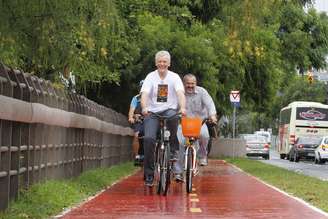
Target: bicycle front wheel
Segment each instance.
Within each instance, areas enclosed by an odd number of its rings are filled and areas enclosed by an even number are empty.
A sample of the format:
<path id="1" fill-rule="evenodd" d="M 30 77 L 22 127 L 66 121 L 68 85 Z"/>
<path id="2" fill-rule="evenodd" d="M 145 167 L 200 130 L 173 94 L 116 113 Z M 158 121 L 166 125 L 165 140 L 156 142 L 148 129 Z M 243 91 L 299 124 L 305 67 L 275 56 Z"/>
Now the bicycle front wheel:
<path id="1" fill-rule="evenodd" d="M 158 177 L 157 194 L 161 195 L 160 194 L 164 192 L 163 182 L 165 181 L 165 177 L 163 177 L 164 168 L 163 164 L 165 163 L 163 162 L 164 156 L 164 150 L 160 149 L 159 148 L 158 155 L 158 163 L 157 167 L 158 173 Z"/>
<path id="2" fill-rule="evenodd" d="M 190 193 L 192 190 L 192 186 L 193 170 L 193 152 L 192 150 L 188 150 L 187 159 L 186 177 L 186 189 L 187 193 Z"/>
<path id="3" fill-rule="evenodd" d="M 166 147 L 165 152 L 165 165 L 166 169 L 165 174 L 166 175 L 165 180 L 166 178 L 165 184 L 164 195 L 167 195 L 170 185 L 171 179 L 171 171 L 170 154 L 170 148 L 168 147 Z"/>
<path id="4" fill-rule="evenodd" d="M 156 183 L 157 187 L 157 193 L 160 194 L 160 189 L 159 191 L 160 185 L 159 187 L 160 181 L 160 176 L 161 160 L 161 154 L 162 150 L 160 148 L 160 144 L 161 143 L 157 142 L 155 147 L 154 156 L 154 179 Z"/>
<path id="5" fill-rule="evenodd" d="M 170 176 L 169 157 L 169 153 L 167 148 L 165 146 L 164 150 L 161 150 L 159 154 L 160 158 L 159 177 L 159 182 L 158 186 L 157 193 L 160 194 L 166 195 L 169 187 L 170 181 Z"/>

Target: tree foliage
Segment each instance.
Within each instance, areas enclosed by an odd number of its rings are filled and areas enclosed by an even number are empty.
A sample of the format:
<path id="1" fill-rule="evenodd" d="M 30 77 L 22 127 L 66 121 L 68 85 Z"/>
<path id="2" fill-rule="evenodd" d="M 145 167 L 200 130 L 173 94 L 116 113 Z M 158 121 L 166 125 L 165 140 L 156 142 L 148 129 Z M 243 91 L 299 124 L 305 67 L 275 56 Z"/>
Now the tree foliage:
<path id="1" fill-rule="evenodd" d="M 253 117 L 263 122 L 254 122 L 259 125 L 268 124 L 276 119 L 278 110 L 288 101 L 304 99 L 305 95 L 312 95 L 311 99 L 324 100 L 321 88 L 318 83 L 311 87 L 312 91 L 304 90 L 306 84 L 297 73 L 303 74 L 311 68 L 319 69 L 325 67 L 325 58 L 328 52 L 328 17 L 311 9 L 312 0 L 264 0 L 259 4 L 259 0 L 138 0 L 94 0 L 41 1 L 35 0 L 1 0 L 0 5 L 0 60 L 7 64 L 55 81 L 57 73 L 67 66 L 78 78 L 78 89 L 89 97 L 123 112 L 127 112 L 130 99 L 138 90 L 138 82 L 154 69 L 154 55 L 159 50 L 168 50 L 172 56 L 172 70 L 182 75 L 192 73 L 197 76 L 199 84 L 207 88 L 214 99 L 220 115 L 231 113 L 232 109 L 229 99 L 230 90 L 241 90 L 241 113 L 252 112 Z"/>
<path id="2" fill-rule="evenodd" d="M 111 1 L 101 0 L 93 1 L 81 0 L 59 1 L 15 0 L 17 1 L 2 1 L 0 4 L 1 18 L 2 24 L 0 28 L 1 35 L 0 42 L 1 50 L 6 52 L 0 54 L 0 57 L 5 63 L 22 68 L 26 71 L 37 74 L 42 77 L 54 79 L 54 76 L 66 66 L 78 76 L 80 84 L 93 83 L 100 83 L 106 81 L 110 81 L 119 82 L 120 74 L 120 69 L 127 65 L 133 58 L 131 56 L 136 49 L 128 43 L 129 39 L 125 34 L 125 22 L 119 17 L 115 4 Z"/>

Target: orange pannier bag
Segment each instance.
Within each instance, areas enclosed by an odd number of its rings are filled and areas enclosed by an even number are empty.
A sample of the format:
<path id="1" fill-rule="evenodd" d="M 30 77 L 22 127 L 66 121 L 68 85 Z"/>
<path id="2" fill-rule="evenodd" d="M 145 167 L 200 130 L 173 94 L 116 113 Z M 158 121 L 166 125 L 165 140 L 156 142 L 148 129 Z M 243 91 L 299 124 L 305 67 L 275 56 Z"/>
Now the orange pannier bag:
<path id="1" fill-rule="evenodd" d="M 199 137 L 201 128 L 202 126 L 202 119 L 198 117 L 182 117 L 181 120 L 182 132 L 185 137 L 195 137 L 195 138 Z"/>

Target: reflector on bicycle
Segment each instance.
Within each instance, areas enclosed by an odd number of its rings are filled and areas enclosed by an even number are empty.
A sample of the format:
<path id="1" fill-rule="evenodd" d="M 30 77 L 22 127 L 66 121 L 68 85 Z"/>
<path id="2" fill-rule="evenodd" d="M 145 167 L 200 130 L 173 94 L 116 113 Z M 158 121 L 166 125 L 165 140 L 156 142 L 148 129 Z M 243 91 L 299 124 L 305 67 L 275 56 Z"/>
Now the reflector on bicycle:
<path id="1" fill-rule="evenodd" d="M 198 117 L 182 117 L 181 121 L 182 131 L 183 135 L 186 137 L 199 137 L 202 124 L 202 119 Z"/>

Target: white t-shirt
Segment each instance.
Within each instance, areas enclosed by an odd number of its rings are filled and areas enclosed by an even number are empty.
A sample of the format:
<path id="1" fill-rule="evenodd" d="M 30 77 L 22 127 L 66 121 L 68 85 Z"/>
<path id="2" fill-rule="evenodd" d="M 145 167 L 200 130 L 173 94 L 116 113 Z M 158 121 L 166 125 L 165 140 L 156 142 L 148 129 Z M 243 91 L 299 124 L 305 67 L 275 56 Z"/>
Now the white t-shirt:
<path id="1" fill-rule="evenodd" d="M 163 80 L 161 79 L 157 70 L 148 74 L 145 79 L 142 87 L 140 92 L 144 92 L 148 93 L 147 110 L 153 112 L 160 112 L 169 109 L 178 109 L 178 100 L 177 91 L 182 90 L 184 93 L 184 87 L 182 82 L 178 74 L 175 73 L 168 70 L 167 74 Z"/>

